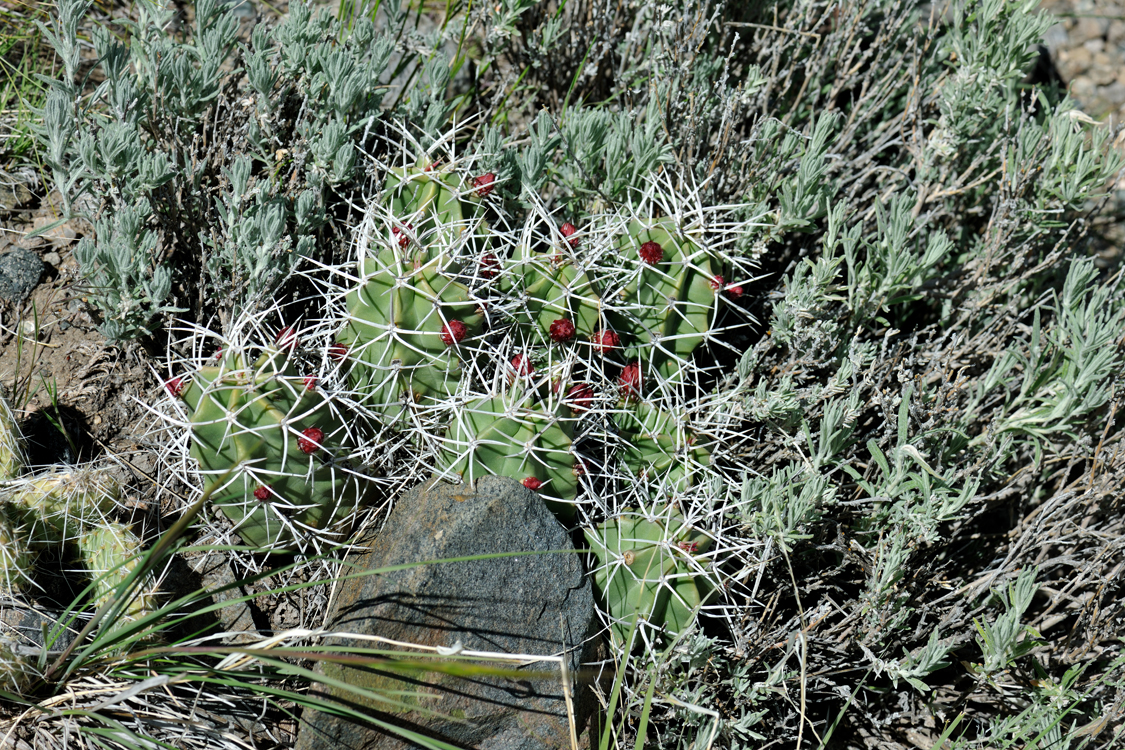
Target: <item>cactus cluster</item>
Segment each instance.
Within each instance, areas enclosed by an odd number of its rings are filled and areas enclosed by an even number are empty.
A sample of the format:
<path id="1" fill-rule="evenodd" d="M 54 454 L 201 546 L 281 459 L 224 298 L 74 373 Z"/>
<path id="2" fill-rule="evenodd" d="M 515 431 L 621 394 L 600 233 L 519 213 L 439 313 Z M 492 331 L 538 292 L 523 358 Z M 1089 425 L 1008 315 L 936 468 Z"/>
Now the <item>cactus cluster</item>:
<path id="1" fill-rule="evenodd" d="M 698 423 L 704 413 L 714 420 L 707 383 L 714 367 L 697 360 L 700 347 L 713 340 L 721 317 L 738 304 L 751 262 L 724 247 L 745 224 L 723 224 L 708 214 L 677 211 L 683 203 L 664 186 L 652 185 L 640 203 L 652 211 L 648 216 L 614 210 L 585 218 L 581 227 L 555 218 L 536 204 L 520 223 L 511 220 L 500 201 L 488 200 L 496 177 L 426 153 L 411 166 L 386 167 L 386 190 L 371 206 L 357 234 L 355 268 L 342 271 L 337 296 L 342 321 L 331 344 L 342 357 L 348 390 L 379 423 L 401 434 L 436 476 L 469 482 L 488 474 L 512 477 L 539 493 L 565 524 L 585 525 L 594 538 L 614 534 L 598 520 L 615 519 L 631 505 L 641 504 L 656 515 L 681 502 L 713 471 L 712 453 L 724 436 L 721 425 Z M 649 624 L 676 632 L 686 621 L 705 595 L 687 596 L 688 583 L 682 583 L 672 605 L 663 594 L 641 613 Z M 633 533 L 664 545 L 690 533 L 656 524 Z M 605 588 L 619 579 L 602 571 L 594 580 L 611 612 L 631 600 Z M 711 561 L 693 558 L 695 564 L 673 571 L 687 580 L 699 576 Z"/>
<path id="2" fill-rule="evenodd" d="M 740 288 L 723 280 L 748 278 L 750 261 L 725 249 L 745 223 L 718 221 L 706 212 L 676 212 L 682 201 L 653 183 L 641 201 L 647 216 L 613 209 L 575 221 L 560 221 L 537 204 L 517 223 L 497 196 L 498 176 L 449 155 L 426 154 L 380 169 L 386 184 L 356 232 L 354 264 L 337 269 L 325 319 L 310 317 L 304 329 L 268 327 L 266 313 L 245 313 L 222 336 L 193 328 L 188 346 L 195 354 L 177 364 L 166 386 L 188 442 L 184 446 L 218 507 L 246 543 L 258 551 L 303 551 L 342 541 L 349 524 L 371 495 L 371 476 L 391 485 L 406 486 L 431 476 L 469 482 L 486 475 L 508 476 L 537 492 L 566 525 L 592 528 L 632 506 L 651 514 L 691 504 L 691 490 L 714 471 L 712 454 L 723 438 L 721 425 L 697 423 L 713 413 L 707 382 L 716 366 L 696 353 L 714 334 L 728 308 L 737 306 Z M 651 625 L 677 630 L 694 609 L 679 609 L 664 598 L 641 613 Z M 616 577 L 595 577 L 610 610 L 627 601 L 605 589 Z M 698 559 L 687 578 L 705 570 Z M 401 448 L 397 462 L 386 457 Z"/>
<path id="3" fill-rule="evenodd" d="M 20 592 L 36 585 L 33 577 L 37 556 L 46 550 L 67 547 L 76 550 L 93 583 L 92 607 L 96 608 L 106 602 L 139 562 L 143 541 L 130 527 L 111 519 L 121 499 L 121 487 L 107 468 L 95 465 L 53 468 L 37 475 L 24 475 L 27 468 L 20 432 L 7 403 L 0 397 L 0 493 L 0 591 L 7 597 L 17 597 Z M 140 617 L 156 608 L 156 581 L 150 577 L 138 589 L 124 611 L 126 618 Z"/>

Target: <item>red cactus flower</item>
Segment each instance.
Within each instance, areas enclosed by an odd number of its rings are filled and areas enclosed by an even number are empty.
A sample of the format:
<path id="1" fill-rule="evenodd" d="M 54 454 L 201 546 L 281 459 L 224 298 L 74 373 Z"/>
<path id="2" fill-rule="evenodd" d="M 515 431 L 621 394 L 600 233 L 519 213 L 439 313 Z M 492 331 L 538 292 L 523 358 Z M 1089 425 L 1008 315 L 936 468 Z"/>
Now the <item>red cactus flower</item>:
<path id="1" fill-rule="evenodd" d="M 693 554 L 697 552 L 699 547 L 698 542 L 679 542 L 678 547 L 683 550 Z"/>
<path id="2" fill-rule="evenodd" d="M 177 377 L 166 381 L 164 385 L 170 395 L 176 398 L 181 397 L 186 387 L 186 385 L 182 378 Z"/>
<path id="3" fill-rule="evenodd" d="M 263 486 L 259 486 L 253 490 L 253 496 L 260 501 L 267 501 L 271 496 L 271 485 L 265 485 Z"/>
<path id="4" fill-rule="evenodd" d="M 490 171 L 473 179 L 472 184 L 476 191 L 477 196 L 482 198 L 490 194 L 494 190 L 495 174 Z"/>
<path id="5" fill-rule="evenodd" d="M 741 297 L 743 293 L 743 287 L 740 285 L 731 285 L 724 290 L 727 295 L 731 298 L 736 299 Z"/>
<path id="6" fill-rule="evenodd" d="M 568 241 L 572 248 L 577 248 L 580 244 L 580 239 L 571 237 L 578 232 L 577 228 L 572 223 L 566 222 L 560 228 L 560 232 Z"/>
<path id="7" fill-rule="evenodd" d="M 725 285 L 725 280 L 723 276 L 716 274 L 712 278 L 709 283 L 712 289 L 716 291 L 719 291 L 723 289 Z"/>
<path id="8" fill-rule="evenodd" d="M 511 366 L 516 376 L 521 377 L 529 377 L 534 371 L 534 367 L 531 362 L 529 357 L 522 353 L 516 355 L 511 361 Z"/>
<path id="9" fill-rule="evenodd" d="M 594 392 L 591 386 L 586 383 L 578 383 L 570 388 L 568 392 L 566 402 L 574 412 L 587 411 L 591 408 L 594 396 Z"/>
<path id="10" fill-rule="evenodd" d="M 574 337 L 576 330 L 575 325 L 569 319 L 563 318 L 554 320 L 549 327 L 549 335 L 551 339 L 557 343 L 563 343 L 570 340 Z"/>
<path id="11" fill-rule="evenodd" d="M 324 434 L 322 430 L 316 427 L 309 427 L 301 432 L 302 437 L 298 439 L 298 447 L 304 454 L 313 454 L 323 446 Z"/>
<path id="12" fill-rule="evenodd" d="M 446 346 L 451 346 L 461 341 L 466 337 L 468 330 L 466 325 L 461 321 L 454 319 L 443 325 L 440 332 L 441 339 Z"/>
<path id="13" fill-rule="evenodd" d="M 634 361 L 624 367 L 618 379 L 618 384 L 623 391 L 623 395 L 626 401 L 633 400 L 639 398 L 643 384 L 643 379 L 640 361 Z"/>
<path id="14" fill-rule="evenodd" d="M 479 265 L 479 273 L 482 278 L 487 279 L 495 278 L 499 272 L 500 268 L 500 264 L 496 255 L 492 253 L 488 253 L 481 257 Z"/>
<path id="15" fill-rule="evenodd" d="M 544 482 L 533 476 L 529 476 L 522 480 L 522 484 L 529 489 L 533 491 L 538 491 L 542 486 Z"/>
<path id="16" fill-rule="evenodd" d="M 289 326 L 285 326 L 280 330 L 275 338 L 275 345 L 283 351 L 287 350 L 291 351 L 295 350 L 299 343 L 299 340 L 294 329 Z"/>
<path id="17" fill-rule="evenodd" d="M 399 248 L 406 248 L 410 243 L 410 238 L 407 230 L 413 231 L 415 225 L 411 224 L 407 224 L 405 229 L 398 227 L 392 227 L 392 235 L 397 238 Z"/>
<path id="18" fill-rule="evenodd" d="M 593 333 L 591 339 L 594 351 L 600 354 L 604 354 L 617 348 L 620 346 L 620 337 L 613 331 L 609 329 Z"/>
<path id="19" fill-rule="evenodd" d="M 661 245 L 653 241 L 643 243 L 639 251 L 640 258 L 646 263 L 650 265 L 655 265 L 663 261 L 664 255 Z"/>
<path id="20" fill-rule="evenodd" d="M 314 391 L 316 388 L 317 378 L 313 376 L 308 376 L 303 379 L 303 383 L 306 391 Z"/>
<path id="21" fill-rule="evenodd" d="M 345 344 L 337 342 L 332 345 L 328 348 L 328 356 L 334 361 L 338 362 L 344 360 L 347 356 L 350 348 Z"/>

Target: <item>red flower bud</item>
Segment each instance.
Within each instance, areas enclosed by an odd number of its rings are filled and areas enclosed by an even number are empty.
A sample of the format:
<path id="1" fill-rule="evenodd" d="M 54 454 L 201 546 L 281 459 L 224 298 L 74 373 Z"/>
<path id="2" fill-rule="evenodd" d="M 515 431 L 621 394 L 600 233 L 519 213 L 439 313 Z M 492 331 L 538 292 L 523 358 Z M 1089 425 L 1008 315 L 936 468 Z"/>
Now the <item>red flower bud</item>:
<path id="1" fill-rule="evenodd" d="M 528 476 L 521 482 L 524 486 L 533 491 L 539 490 L 543 484 L 543 482 L 534 476 Z"/>
<path id="2" fill-rule="evenodd" d="M 304 454 L 313 454 L 323 446 L 324 434 L 322 430 L 316 427 L 309 427 L 301 432 L 302 437 L 298 439 L 298 447 Z"/>
<path id="3" fill-rule="evenodd" d="M 521 353 L 516 355 L 511 361 L 511 365 L 517 377 L 528 377 L 534 372 L 534 368 L 530 360 L 526 355 Z"/>
<path id="4" fill-rule="evenodd" d="M 478 197 L 483 198 L 492 192 L 494 188 L 495 177 L 494 173 L 488 172 L 473 179 L 472 184 L 476 191 Z"/>
<path id="5" fill-rule="evenodd" d="M 253 491 L 253 496 L 260 501 L 267 501 L 271 496 L 271 489 L 269 485 L 259 486 Z"/>
<path id="6" fill-rule="evenodd" d="M 347 356 L 349 351 L 349 347 L 342 343 L 336 342 L 328 348 L 328 354 L 331 360 L 338 362 L 344 360 Z"/>
<path id="7" fill-rule="evenodd" d="M 587 411 L 591 408 L 594 396 L 593 390 L 589 384 L 585 383 L 580 383 L 571 387 L 568 392 L 566 402 L 574 412 Z"/>
<path id="8" fill-rule="evenodd" d="M 446 346 L 451 346 L 461 341 L 466 337 L 468 330 L 466 325 L 462 322 L 458 320 L 450 320 L 447 324 L 443 324 L 440 334 L 441 339 Z"/>
<path id="9" fill-rule="evenodd" d="M 392 233 L 397 240 L 399 248 L 406 248 L 410 243 L 410 238 L 406 230 L 414 231 L 414 224 L 407 224 L 405 230 L 398 227 L 392 227 Z"/>
<path id="10" fill-rule="evenodd" d="M 281 329 L 275 338 L 275 344 L 279 349 L 293 351 L 298 346 L 299 340 L 294 329 L 290 326 L 286 326 Z"/>
<path id="11" fill-rule="evenodd" d="M 678 547 L 683 550 L 693 554 L 697 552 L 699 547 L 698 542 L 678 542 Z"/>
<path id="12" fill-rule="evenodd" d="M 715 274 L 709 282 L 712 289 L 716 291 L 719 291 L 723 289 L 725 285 L 725 280 L 723 276 Z"/>
<path id="13" fill-rule="evenodd" d="M 577 229 L 572 223 L 566 222 L 560 228 L 560 232 L 568 241 L 572 248 L 577 248 L 581 241 L 577 238 L 571 239 L 573 235 L 577 233 Z"/>
<path id="14" fill-rule="evenodd" d="M 496 255 L 492 253 L 487 253 L 480 259 L 479 270 L 480 278 L 489 279 L 495 278 L 499 272 L 500 268 L 500 264 Z"/>
<path id="15" fill-rule="evenodd" d="M 574 324 L 568 319 L 564 318 L 554 320 L 549 327 L 549 335 L 552 340 L 558 343 L 563 343 L 573 338 L 576 331 Z"/>
<path id="16" fill-rule="evenodd" d="M 623 392 L 624 400 L 629 401 L 639 398 L 643 384 L 643 379 L 640 361 L 634 361 L 624 367 L 618 380 L 618 384 Z"/>
<path id="17" fill-rule="evenodd" d="M 650 265 L 655 265 L 663 261 L 664 255 L 661 245 L 653 241 L 643 243 L 639 251 L 640 258 L 646 263 Z"/>
<path id="18" fill-rule="evenodd" d="M 313 376 L 303 378 L 303 382 L 306 391 L 314 391 L 316 387 L 317 378 Z"/>
<path id="19" fill-rule="evenodd" d="M 596 332 L 590 337 L 595 351 L 600 354 L 604 354 L 617 348 L 620 346 L 620 338 L 613 330 L 603 330 L 605 331 Z"/>
<path id="20" fill-rule="evenodd" d="M 176 398 L 181 397 L 186 387 L 186 385 L 182 378 L 177 377 L 166 381 L 164 385 L 170 395 Z"/>

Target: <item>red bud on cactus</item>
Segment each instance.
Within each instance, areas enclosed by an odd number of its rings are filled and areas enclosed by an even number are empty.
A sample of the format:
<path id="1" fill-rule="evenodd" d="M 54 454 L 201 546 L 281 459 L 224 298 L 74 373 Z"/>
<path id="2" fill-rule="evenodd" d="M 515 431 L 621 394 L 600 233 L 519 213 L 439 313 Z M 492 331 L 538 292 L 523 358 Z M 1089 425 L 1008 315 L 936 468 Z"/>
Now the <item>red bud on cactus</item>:
<path id="1" fill-rule="evenodd" d="M 408 235 L 406 230 L 408 230 L 412 231 L 414 227 L 413 224 L 407 224 L 405 230 L 398 227 L 392 227 L 392 234 L 396 237 L 400 248 L 404 248 L 408 246 L 410 242 L 410 238 Z"/>
<path id="2" fill-rule="evenodd" d="M 639 251 L 640 258 L 646 263 L 650 265 L 655 265 L 663 261 L 664 255 L 662 247 L 654 241 L 650 241 L 643 244 Z"/>
<path id="3" fill-rule="evenodd" d="M 530 360 L 526 355 L 521 353 L 516 355 L 511 361 L 511 365 L 517 377 L 528 377 L 534 372 L 534 368 Z"/>
<path id="4" fill-rule="evenodd" d="M 568 241 L 572 248 L 577 248 L 581 241 L 577 238 L 571 239 L 573 235 L 577 233 L 577 229 L 572 223 L 566 222 L 560 228 L 560 232 Z"/>
<path id="5" fill-rule="evenodd" d="M 725 293 L 731 298 L 736 299 L 741 297 L 743 293 L 743 287 L 740 285 L 732 285 L 725 289 Z"/>
<path id="6" fill-rule="evenodd" d="M 639 398 L 643 383 L 643 380 L 640 361 L 634 361 L 624 367 L 618 380 L 618 385 L 622 388 L 624 397 L 626 401 L 633 400 Z"/>
<path id="7" fill-rule="evenodd" d="M 443 324 L 440 334 L 441 339 L 446 346 L 451 346 L 461 341 L 466 337 L 468 330 L 465 324 L 458 320 L 450 320 L 447 324 Z"/>
<path id="8" fill-rule="evenodd" d="M 533 476 L 528 476 L 521 482 L 524 486 L 533 491 L 539 490 L 542 486 L 544 482 Z"/>
<path id="9" fill-rule="evenodd" d="M 693 554 L 697 552 L 699 547 L 698 542 L 681 542 L 677 544 L 679 548 L 685 551 Z"/>
<path id="10" fill-rule="evenodd" d="M 549 335 L 552 340 L 558 343 L 563 343 L 573 338 L 576 330 L 574 324 L 568 319 L 564 318 L 554 320 L 549 327 Z"/>
<path id="11" fill-rule="evenodd" d="M 592 334 L 591 339 L 595 352 L 602 354 L 620 347 L 620 338 L 613 330 L 605 330 Z"/>
<path id="12" fill-rule="evenodd" d="M 428 165 L 425 169 L 426 172 L 431 172 L 439 168 L 441 164 L 441 158 Z"/>
<path id="13" fill-rule="evenodd" d="M 482 198 L 490 194 L 494 188 L 495 177 L 494 173 L 488 172 L 473 179 L 472 184 L 476 191 L 477 196 Z"/>
<path id="14" fill-rule="evenodd" d="M 275 339 L 275 345 L 283 351 L 287 350 L 291 351 L 295 350 L 299 342 L 299 340 L 294 329 L 290 326 L 286 326 L 279 331 Z"/>
<path id="15" fill-rule="evenodd" d="M 271 490 L 269 484 L 264 486 L 259 486 L 253 490 L 253 496 L 260 501 L 267 501 L 271 496 Z"/>
<path id="16" fill-rule="evenodd" d="M 171 396 L 175 398 L 179 398 L 185 390 L 185 384 L 182 378 L 174 378 L 165 382 L 165 387 Z"/>
<path id="17" fill-rule="evenodd" d="M 337 362 L 341 361 L 347 357 L 349 349 L 348 346 L 342 343 L 335 343 L 329 347 L 328 352 L 330 359 Z"/>
<path id="18" fill-rule="evenodd" d="M 316 389 L 317 378 L 313 376 L 304 377 L 303 381 L 306 391 L 312 391 Z"/>
<path id="19" fill-rule="evenodd" d="M 724 288 L 725 284 L 725 278 L 721 275 L 714 275 L 709 283 L 712 289 L 718 292 Z"/>
<path id="20" fill-rule="evenodd" d="M 500 265 L 497 256 L 492 253 L 487 253 L 480 259 L 479 270 L 480 276 L 485 279 L 491 279 L 496 277 L 500 269 Z"/>
<path id="21" fill-rule="evenodd" d="M 323 431 L 316 427 L 309 427 L 301 432 L 302 437 L 298 439 L 298 447 L 304 454 L 313 454 L 322 447 L 324 436 Z"/>
<path id="22" fill-rule="evenodd" d="M 567 395 L 567 403 L 573 411 L 588 411 L 591 407 L 594 396 L 593 390 L 589 384 L 585 383 L 579 383 L 570 388 Z"/>

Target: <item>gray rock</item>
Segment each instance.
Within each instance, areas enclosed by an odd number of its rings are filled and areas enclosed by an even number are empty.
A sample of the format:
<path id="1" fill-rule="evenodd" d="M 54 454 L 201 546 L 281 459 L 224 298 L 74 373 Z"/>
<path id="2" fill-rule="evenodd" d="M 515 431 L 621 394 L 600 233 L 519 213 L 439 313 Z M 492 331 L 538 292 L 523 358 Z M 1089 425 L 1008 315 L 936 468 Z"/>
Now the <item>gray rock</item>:
<path id="1" fill-rule="evenodd" d="M 452 647 L 459 642 L 466 650 L 549 655 L 569 648 L 569 668 L 576 674 L 593 624 L 592 589 L 578 554 L 548 554 L 419 566 L 376 576 L 366 576 L 343 581 L 329 617 L 331 629 L 432 646 Z M 376 690 L 402 690 L 423 692 L 423 699 L 407 696 L 398 699 L 456 719 L 435 717 L 409 708 L 390 713 L 384 703 L 361 707 L 375 718 L 463 747 L 485 750 L 540 750 L 569 747 L 569 723 L 559 680 L 516 680 L 494 677 L 468 679 L 422 673 L 405 678 L 390 672 L 325 663 L 324 671 L 329 677 Z M 356 571 L 445 558 L 504 552 L 572 549 L 570 537 L 536 494 L 508 478 L 488 477 L 477 481 L 475 488 L 436 483 L 420 486 L 402 498 L 367 554 L 356 560 Z M 378 750 L 415 747 L 377 728 L 315 711 L 306 711 L 296 747 L 300 750 Z M 583 693 L 577 696 L 579 728 L 589 712 Z M 379 643 L 348 641 L 347 645 L 387 649 Z M 554 665 L 539 663 L 527 669 L 551 672 Z"/>
<path id="2" fill-rule="evenodd" d="M 17 246 L 0 257 L 0 300 L 5 300 L 15 304 L 21 303 L 39 282 L 44 266 L 38 255 L 31 250 Z"/>

